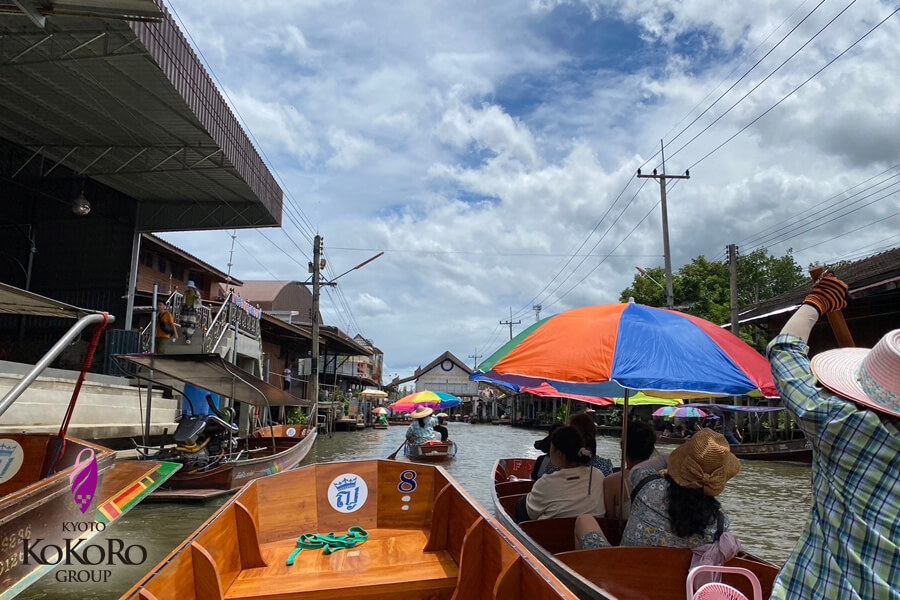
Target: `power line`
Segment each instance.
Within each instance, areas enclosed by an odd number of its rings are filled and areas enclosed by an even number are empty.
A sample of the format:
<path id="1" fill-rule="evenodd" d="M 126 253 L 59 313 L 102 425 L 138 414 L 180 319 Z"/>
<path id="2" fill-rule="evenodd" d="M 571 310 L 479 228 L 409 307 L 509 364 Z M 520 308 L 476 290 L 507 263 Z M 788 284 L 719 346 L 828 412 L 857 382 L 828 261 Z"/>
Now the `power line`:
<path id="1" fill-rule="evenodd" d="M 724 77 L 699 101 L 676 123 L 663 135 L 663 139 L 670 135 L 673 131 L 699 107 L 736 72 L 744 64 L 780 29 L 810 0 L 803 0 L 779 25 L 772 29 L 769 33 L 750 53 L 746 54 L 742 60 L 732 68 L 732 70 Z M 652 155 L 639 167 L 642 169 L 654 158 L 660 154 L 659 150 Z M 742 77 L 746 76 L 746 72 Z"/>
<path id="2" fill-rule="evenodd" d="M 545 306 L 548 308 L 559 302 L 580 285 L 604 263 L 609 256 L 609 253 L 579 281 L 563 294 Z M 610 251 L 613 252 L 621 246 L 638 228 L 655 210 L 660 203 L 658 200 L 641 219 L 617 245 Z"/>
<path id="3" fill-rule="evenodd" d="M 332 247 L 331 246 L 330 251 L 340 250 L 341 251 L 360 251 L 394 253 L 425 255 L 462 255 L 500 257 L 591 257 L 591 254 L 540 253 L 517 253 L 485 252 L 461 250 L 431 251 L 426 250 L 383 248 Z M 660 254 L 623 254 L 614 256 L 620 257 L 637 258 L 657 258 L 663 256 Z"/>
<path id="4" fill-rule="evenodd" d="M 190 40 L 212 76 L 219 85 L 222 93 L 228 101 L 231 107 L 242 123 L 247 132 L 256 144 L 258 150 L 263 156 L 269 164 L 272 171 L 279 180 L 286 194 L 296 210 L 309 228 L 309 232 L 314 233 L 316 229 L 303 210 L 297 203 L 283 179 L 276 169 L 273 163 L 266 154 L 262 146 L 257 139 L 250 128 L 234 102 L 228 94 L 226 89 L 216 74 L 211 64 L 206 58 L 202 51 L 177 11 L 172 0 L 169 0 L 168 5 L 172 10 Z M 312 242 L 311 236 L 308 241 Z"/>
<path id="5" fill-rule="evenodd" d="M 826 0 L 821 1 L 808 13 L 786 34 L 745 72 L 735 81 L 714 101 L 677 134 L 662 146 L 664 150 L 676 140 L 708 112 L 721 100 L 742 81 L 789 37 L 811 16 L 823 5 Z M 736 103 L 700 133 L 699 136 L 756 89 L 792 58 L 818 35 L 817 33 L 783 63 L 746 94 Z M 643 166 L 661 153 L 662 149 L 642 165 Z M 680 149 L 669 157 L 674 157 Z M 697 137 L 696 135 L 691 141 Z"/>
<path id="6" fill-rule="evenodd" d="M 881 218 L 849 231 L 845 232 L 804 248 L 797 251 L 799 253 L 820 245 L 859 231 L 881 222 L 885 221 L 900 215 L 900 211 L 899 211 L 885 217 Z"/>
<path id="7" fill-rule="evenodd" d="M 844 50 L 783 97 L 777 102 L 744 126 L 738 131 L 717 146 L 691 165 L 689 170 L 694 168 L 735 138 L 770 112 L 791 96 L 857 45 L 898 12 L 900 12 L 900 7 L 898 7 Z"/>

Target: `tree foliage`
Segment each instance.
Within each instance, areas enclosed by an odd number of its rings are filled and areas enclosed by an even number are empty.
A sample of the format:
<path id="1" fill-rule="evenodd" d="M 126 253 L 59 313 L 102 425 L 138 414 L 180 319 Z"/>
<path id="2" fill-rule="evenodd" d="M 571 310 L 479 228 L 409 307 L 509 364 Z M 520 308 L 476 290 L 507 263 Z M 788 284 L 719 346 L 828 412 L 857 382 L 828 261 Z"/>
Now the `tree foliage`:
<path id="1" fill-rule="evenodd" d="M 697 257 L 673 274 L 673 289 L 676 308 L 718 324 L 730 322 L 730 273 L 728 264 L 723 262 L 711 262 L 701 255 Z M 745 308 L 778 295 L 806 282 L 808 278 L 794 259 L 790 250 L 782 257 L 771 256 L 764 247 L 738 258 L 738 296 L 740 308 Z M 664 269 L 660 267 L 645 269 L 648 277 L 636 274 L 630 286 L 621 292 L 620 301 L 625 302 L 632 296 L 637 303 L 660 307 L 665 306 L 666 302 Z M 742 338 L 749 342 L 754 341 L 750 332 L 742 333 Z"/>

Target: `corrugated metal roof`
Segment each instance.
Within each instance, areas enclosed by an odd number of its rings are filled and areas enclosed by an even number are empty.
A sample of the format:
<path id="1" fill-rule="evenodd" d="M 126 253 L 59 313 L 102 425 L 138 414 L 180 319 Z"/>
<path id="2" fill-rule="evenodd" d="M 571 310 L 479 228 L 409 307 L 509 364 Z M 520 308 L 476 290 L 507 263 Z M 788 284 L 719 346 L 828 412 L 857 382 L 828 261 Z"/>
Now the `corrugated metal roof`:
<path id="1" fill-rule="evenodd" d="M 81 175 L 92 178 L 139 200 L 138 229 L 143 231 L 255 227 L 281 224 L 282 191 L 161 0 L 153 0 L 163 18 L 159 23 L 80 17 L 51 17 L 43 29 L 21 17 L 0 12 L 0 130 L 8 140 L 32 150 L 43 162 L 42 176 L 50 176 L 57 161 Z M 84 1 L 100 5 L 100 0 Z"/>

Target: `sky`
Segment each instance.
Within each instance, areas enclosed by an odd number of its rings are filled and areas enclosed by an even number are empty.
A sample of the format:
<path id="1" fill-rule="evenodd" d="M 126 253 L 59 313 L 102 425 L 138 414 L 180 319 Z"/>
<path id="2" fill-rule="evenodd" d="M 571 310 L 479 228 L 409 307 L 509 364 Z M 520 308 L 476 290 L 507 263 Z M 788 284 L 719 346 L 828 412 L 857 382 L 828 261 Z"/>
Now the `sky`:
<path id="1" fill-rule="evenodd" d="M 239 279 L 306 280 L 312 235 L 322 234 L 331 278 L 383 250 L 386 255 L 340 279 L 338 290 L 322 296 L 325 323 L 371 339 L 385 354 L 385 377 L 406 376 L 448 350 L 469 364 L 484 359 L 508 340 L 511 309 L 514 334 L 535 321 L 537 303 L 542 317 L 581 306 L 616 302 L 637 270 L 664 264 L 658 183 L 634 176 L 660 169 L 660 139 L 665 143 L 666 173 L 691 173 L 688 180 L 668 183 L 668 215 L 674 270 L 699 255 L 721 260 L 730 242 L 746 253 L 762 245 L 778 256 L 791 249 L 800 265 L 861 257 L 900 244 L 900 82 L 900 16 L 889 3 L 877 1 L 758 0 L 754 2 L 627 0 L 360 1 L 356 0 L 167 0 L 285 191 L 285 215 L 282 229 L 238 230 L 232 270 Z M 230 231 L 164 233 L 165 238 L 221 269 L 229 262 Z"/>

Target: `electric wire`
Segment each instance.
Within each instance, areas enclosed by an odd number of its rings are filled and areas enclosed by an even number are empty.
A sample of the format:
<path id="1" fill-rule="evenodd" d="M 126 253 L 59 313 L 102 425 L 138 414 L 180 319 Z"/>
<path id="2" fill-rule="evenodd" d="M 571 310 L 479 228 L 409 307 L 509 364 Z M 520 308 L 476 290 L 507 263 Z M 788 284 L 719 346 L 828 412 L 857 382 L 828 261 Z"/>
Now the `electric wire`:
<path id="1" fill-rule="evenodd" d="M 694 168 L 719 150 L 773 110 L 839 59 L 856 46 L 898 12 L 900 12 L 900 6 L 899 6 L 885 17 L 849 46 L 834 57 L 809 77 L 774 104 L 745 125 L 739 130 L 718 145 L 692 164 L 687 170 L 694 169 Z"/>

